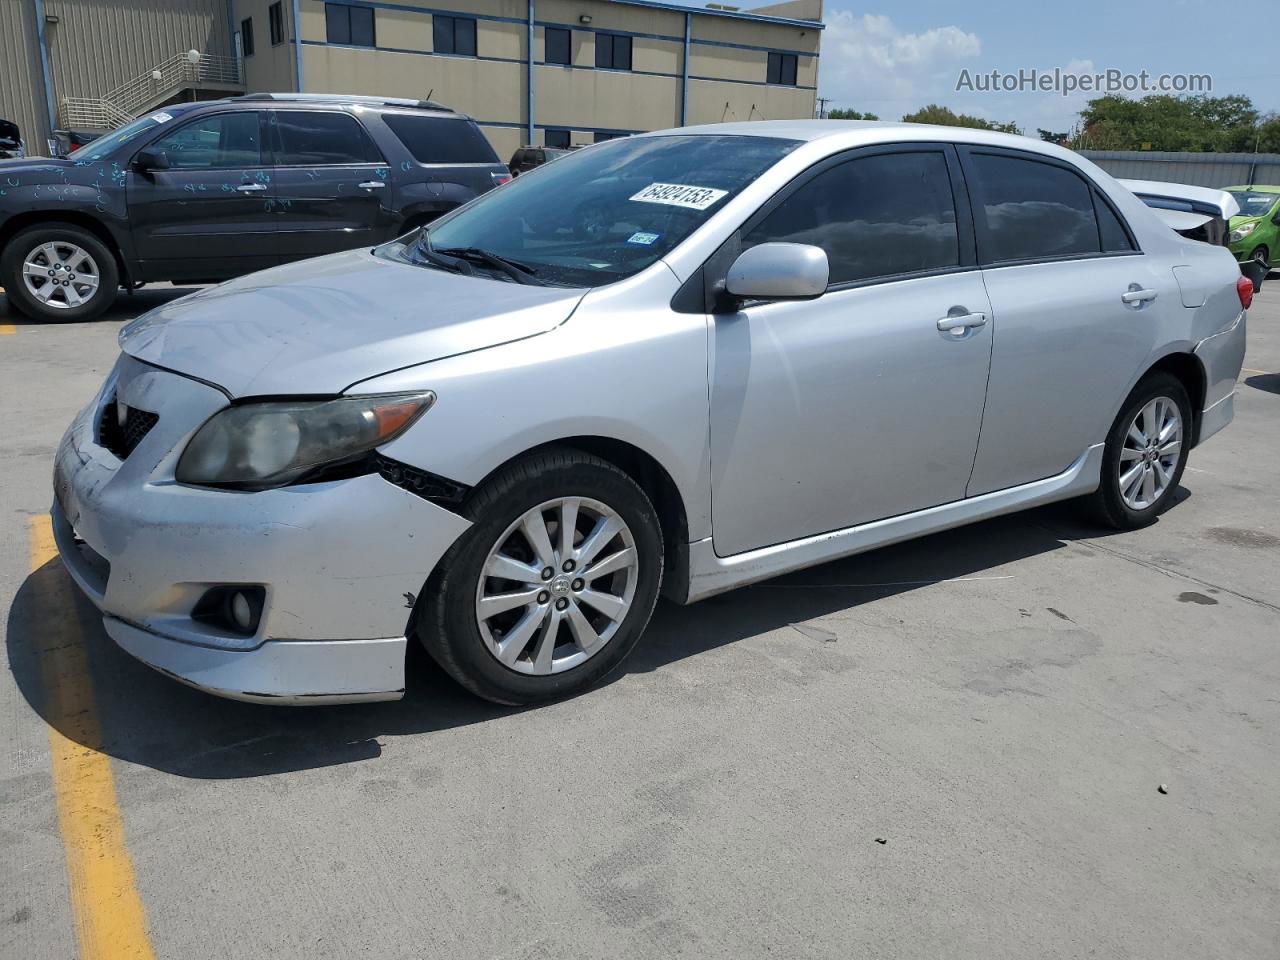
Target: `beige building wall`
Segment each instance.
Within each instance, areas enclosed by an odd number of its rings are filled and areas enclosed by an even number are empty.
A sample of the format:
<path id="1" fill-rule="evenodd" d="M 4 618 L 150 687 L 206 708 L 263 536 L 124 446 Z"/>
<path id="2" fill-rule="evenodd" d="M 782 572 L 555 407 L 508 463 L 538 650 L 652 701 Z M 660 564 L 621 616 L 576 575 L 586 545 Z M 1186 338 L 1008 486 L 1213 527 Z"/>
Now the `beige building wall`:
<path id="1" fill-rule="evenodd" d="M 252 19 L 255 53 L 243 59 L 246 90 L 256 92 L 292 92 L 297 90 L 292 0 L 283 0 L 281 7 L 283 18 L 283 41 L 275 46 L 271 45 L 269 10 L 272 0 L 234 0 L 232 12 L 234 30 L 240 32 L 244 19 Z"/>
<path id="2" fill-rule="evenodd" d="M 591 143 L 597 135 L 635 132 L 679 126 L 682 118 L 685 21 L 691 19 L 687 122 L 813 116 L 820 31 L 815 25 L 741 20 L 695 8 L 685 11 L 603 0 L 534 0 L 535 24 L 533 39 L 535 142 L 545 142 L 546 129 L 569 130 L 572 143 Z M 299 0 L 303 83 L 305 91 L 435 99 L 474 117 L 504 159 L 528 138 L 528 0 L 395 0 L 394 6 L 375 6 L 375 49 L 328 45 L 323 0 Z M 433 10 L 477 18 L 477 57 L 455 56 L 434 51 Z M 632 35 L 632 71 L 595 69 L 596 37 L 600 31 Z M 766 84 L 769 49 L 797 53 L 797 87 Z M 545 64 L 545 30 L 548 25 L 571 29 L 571 65 Z M 286 71 L 273 72 L 246 62 L 250 90 L 292 89 L 292 61 Z M 267 0 L 236 0 L 237 19 L 243 9 L 261 10 L 262 26 L 254 27 L 259 58 L 263 55 Z M 778 16 L 820 16 L 820 0 L 790 0 Z"/>

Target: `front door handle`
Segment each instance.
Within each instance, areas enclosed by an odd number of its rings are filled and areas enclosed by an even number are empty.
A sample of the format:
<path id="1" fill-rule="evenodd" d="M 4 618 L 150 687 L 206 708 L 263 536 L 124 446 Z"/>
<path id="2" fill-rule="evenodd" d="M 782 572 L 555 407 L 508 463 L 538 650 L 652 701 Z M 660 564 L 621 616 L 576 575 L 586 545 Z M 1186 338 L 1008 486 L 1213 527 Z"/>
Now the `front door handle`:
<path id="1" fill-rule="evenodd" d="M 938 331 L 949 332 L 956 337 L 963 336 L 968 329 L 984 326 L 987 322 L 986 313 L 976 312 L 957 315 L 949 315 L 938 320 L 937 325 Z"/>
<path id="2" fill-rule="evenodd" d="M 368 190 L 385 188 L 386 184 L 384 181 L 370 180 L 358 184 L 359 188 Z"/>
<path id="3" fill-rule="evenodd" d="M 1129 290 L 1121 295 L 1122 301 L 1127 304 L 1139 304 L 1145 302 L 1153 301 L 1157 296 L 1157 291 L 1152 289 L 1145 289 L 1140 287 L 1136 284 L 1131 284 Z"/>
<path id="4" fill-rule="evenodd" d="M 256 183 L 250 183 L 237 186 L 235 190 L 242 193 L 252 193 L 263 192 L 269 189 L 264 184 Z"/>

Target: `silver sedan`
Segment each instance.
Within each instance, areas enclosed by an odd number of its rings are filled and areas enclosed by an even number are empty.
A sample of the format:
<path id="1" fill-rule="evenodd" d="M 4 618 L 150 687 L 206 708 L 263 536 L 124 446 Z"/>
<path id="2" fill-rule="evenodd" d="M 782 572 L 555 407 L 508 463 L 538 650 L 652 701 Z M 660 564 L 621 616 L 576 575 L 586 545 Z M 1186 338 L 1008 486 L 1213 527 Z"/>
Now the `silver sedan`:
<path id="1" fill-rule="evenodd" d="M 686 128 L 595 145 L 524 175 L 396 242 L 269 270 L 176 300 L 125 327 L 116 368 L 67 431 L 56 457 L 54 525 L 63 559 L 121 647 L 162 672 L 222 695 L 269 702 L 307 703 L 399 698 L 404 689 L 406 644 L 416 640 L 469 691 L 501 703 L 526 704 L 579 692 L 620 668 L 640 638 L 660 593 L 681 604 L 791 570 L 1049 501 L 1080 497 L 1101 522 L 1125 529 L 1149 524 L 1170 505 L 1191 449 L 1230 422 L 1251 293 L 1228 250 L 1180 237 L 1116 181 L 1076 154 L 1045 143 L 975 130 L 896 124 L 785 121 Z"/>

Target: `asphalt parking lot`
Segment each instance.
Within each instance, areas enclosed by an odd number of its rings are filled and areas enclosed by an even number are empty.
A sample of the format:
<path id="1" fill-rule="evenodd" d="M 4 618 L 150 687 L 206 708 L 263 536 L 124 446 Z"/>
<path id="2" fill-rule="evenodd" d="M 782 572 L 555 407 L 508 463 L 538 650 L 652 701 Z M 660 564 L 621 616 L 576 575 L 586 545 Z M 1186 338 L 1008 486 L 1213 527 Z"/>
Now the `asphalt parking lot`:
<path id="1" fill-rule="evenodd" d="M 1045 508 L 837 562 L 684 608 L 662 604 L 627 673 L 587 696 L 521 712 L 474 701 L 419 655 L 401 703 L 296 710 L 232 703 L 180 686 L 118 652 L 51 554 L 45 525 L 53 451 L 64 428 L 113 364 L 119 325 L 176 294 L 147 288 L 95 323 L 28 325 L 0 304 L 1 609 L 7 667 L 0 686 L 0 957 L 44 959 L 81 956 L 183 958 L 643 958 L 670 957 L 1275 958 L 1280 951 L 1280 278 L 1255 301 L 1233 426 L 1192 454 L 1178 504 L 1149 530 L 1109 535 L 1082 524 L 1067 505 Z"/>

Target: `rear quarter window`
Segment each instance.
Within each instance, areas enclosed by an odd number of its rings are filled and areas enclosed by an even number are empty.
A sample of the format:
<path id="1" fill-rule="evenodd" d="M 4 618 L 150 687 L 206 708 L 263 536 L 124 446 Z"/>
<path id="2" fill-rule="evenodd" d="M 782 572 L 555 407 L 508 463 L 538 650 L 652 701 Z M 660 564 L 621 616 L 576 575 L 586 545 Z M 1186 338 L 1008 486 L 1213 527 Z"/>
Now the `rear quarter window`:
<path id="1" fill-rule="evenodd" d="M 383 120 L 418 162 L 427 164 L 442 163 L 499 163 L 497 155 L 483 134 L 473 122 L 465 119 L 406 115 L 402 114 L 383 114 Z"/>

